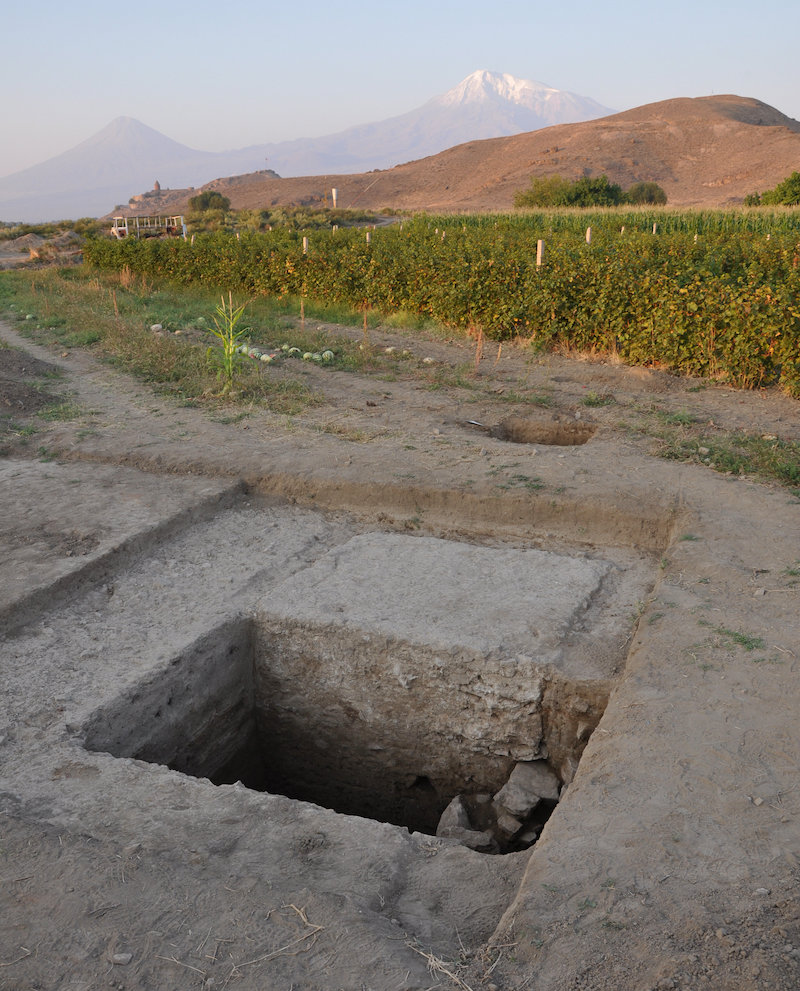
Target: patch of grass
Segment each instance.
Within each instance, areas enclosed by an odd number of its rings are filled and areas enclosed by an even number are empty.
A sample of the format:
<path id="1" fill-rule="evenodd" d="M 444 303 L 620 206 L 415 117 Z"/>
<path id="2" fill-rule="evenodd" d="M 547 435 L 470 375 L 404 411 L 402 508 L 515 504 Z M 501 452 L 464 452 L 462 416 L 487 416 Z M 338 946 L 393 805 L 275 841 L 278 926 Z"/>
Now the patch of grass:
<path id="1" fill-rule="evenodd" d="M 382 326 L 392 329 L 408 330 L 442 337 L 446 334 L 452 335 L 452 331 L 449 331 L 437 322 L 423 315 L 403 310 L 383 315 L 380 322 Z"/>
<path id="2" fill-rule="evenodd" d="M 10 308 L 9 299 L 13 299 L 16 313 L 45 308 L 58 313 L 61 322 L 51 319 L 44 328 L 27 321 L 23 331 L 42 343 L 70 347 L 88 347 L 120 369 L 178 400 L 212 408 L 255 404 L 283 413 L 296 413 L 323 400 L 299 380 L 278 377 L 251 361 L 245 364 L 228 396 L 219 397 L 218 367 L 208 359 L 208 347 L 213 340 L 209 327 L 218 299 L 217 291 L 193 288 L 154 288 L 145 283 L 109 276 L 97 278 L 80 269 L 47 269 L 42 271 L 3 273 L 0 305 Z M 267 322 L 260 307 L 254 306 L 255 314 L 248 314 L 253 336 L 265 337 L 278 321 Z M 149 328 L 157 322 L 164 328 L 159 335 Z M 187 331 L 180 335 L 168 332 L 172 329 Z"/>
<path id="3" fill-rule="evenodd" d="M 699 536 L 689 533 L 680 536 L 678 541 L 685 541 L 692 542 L 700 540 Z"/>
<path id="4" fill-rule="evenodd" d="M 70 400 L 66 400 L 46 407 L 39 411 L 37 415 L 40 419 L 51 422 L 58 421 L 67 421 L 75 419 L 82 415 L 83 411 L 81 407 Z"/>
<path id="5" fill-rule="evenodd" d="M 728 639 L 737 645 L 742 647 L 747 651 L 752 651 L 756 649 L 764 649 L 766 645 L 764 639 L 722 627 L 715 628 L 716 633 Z"/>
<path id="6" fill-rule="evenodd" d="M 629 617 L 630 623 L 634 626 L 638 623 L 642 616 L 646 607 L 646 603 L 642 600 L 637 600 L 635 611 L 630 614 Z"/>
<path id="7" fill-rule="evenodd" d="M 320 405 L 325 402 L 322 395 L 312 390 L 302 382 L 289 379 L 270 383 L 260 395 L 256 394 L 255 398 L 273 412 L 291 416 L 299 413 L 311 407 Z"/>
<path id="8" fill-rule="evenodd" d="M 716 471 L 736 475 L 747 475 L 764 480 L 776 482 L 789 488 L 790 492 L 800 494 L 794 487 L 800 483 L 800 443 L 762 436 L 738 432 L 711 436 L 680 437 L 673 435 L 661 438 L 662 443 L 656 453 L 667 459 L 704 464 Z"/>
<path id="9" fill-rule="evenodd" d="M 70 332 L 65 331 L 57 336 L 57 341 L 65 347 L 72 348 L 87 348 L 102 341 L 103 337 L 101 331 L 91 328 L 86 328 Z M 57 328 L 47 328 L 54 331 Z"/>
<path id="10" fill-rule="evenodd" d="M 592 408 L 597 408 L 610 405 L 616 402 L 614 396 L 608 393 L 600 394 L 590 390 L 582 399 L 581 403 L 585 406 Z"/>
<path id="11" fill-rule="evenodd" d="M 42 381 L 40 386 L 44 387 L 48 383 L 48 380 L 59 380 L 65 378 L 65 373 L 63 369 L 55 367 L 52 368 L 40 373 Z"/>
<path id="12" fill-rule="evenodd" d="M 473 373 L 473 366 L 469 364 L 460 364 L 452 367 L 444 365 L 434 366 L 432 371 L 427 374 L 427 388 L 434 391 L 444 388 L 459 388 L 473 390 L 478 389 Z"/>
<path id="13" fill-rule="evenodd" d="M 306 298 L 302 301 L 306 321 L 319 321 L 347 326 L 356 326 L 363 327 L 365 317 L 363 309 L 354 307 L 335 301 L 314 300 Z M 273 304 L 285 311 L 288 305 L 299 318 L 301 312 L 300 298 L 278 301 Z M 378 311 L 367 310 L 366 317 L 368 328 L 376 328 L 380 322 L 380 315 Z"/>
<path id="14" fill-rule="evenodd" d="M 529 491 L 538 491 L 545 488 L 545 484 L 539 477 L 522 474 L 513 474 L 505 482 L 496 483 L 496 487 L 507 490 L 517 487 L 523 488 Z M 489 473 L 494 475 L 494 472 Z"/>
<path id="15" fill-rule="evenodd" d="M 696 418 L 687 411 L 683 411 L 669 412 L 657 410 L 655 415 L 666 424 L 672 426 L 682 426 L 687 427 L 694 423 Z"/>
<path id="16" fill-rule="evenodd" d="M 239 410 L 232 413 L 221 413 L 218 415 L 212 415 L 211 419 L 223 425 L 230 425 L 240 422 L 246 418 L 251 414 L 252 410 Z"/>
<path id="17" fill-rule="evenodd" d="M 357 443 L 366 443 L 374 439 L 372 435 L 363 430 L 355 428 L 351 428 L 339 423 L 327 423 L 321 425 L 316 428 L 321 432 L 336 436 L 342 439 Z"/>
<path id="18" fill-rule="evenodd" d="M 30 424 L 19 424 L 10 417 L 0 416 L 0 440 L 4 441 L 0 445 L 0 456 L 9 456 L 15 447 L 25 447 L 28 443 L 29 439 L 38 432 L 38 428 Z"/>
<path id="19" fill-rule="evenodd" d="M 489 391 L 493 399 L 500 402 L 504 402 L 516 404 L 526 404 L 546 408 L 553 405 L 553 401 L 552 397 L 546 394 L 532 392 L 523 390 L 511 389 L 500 392 L 490 388 Z"/>

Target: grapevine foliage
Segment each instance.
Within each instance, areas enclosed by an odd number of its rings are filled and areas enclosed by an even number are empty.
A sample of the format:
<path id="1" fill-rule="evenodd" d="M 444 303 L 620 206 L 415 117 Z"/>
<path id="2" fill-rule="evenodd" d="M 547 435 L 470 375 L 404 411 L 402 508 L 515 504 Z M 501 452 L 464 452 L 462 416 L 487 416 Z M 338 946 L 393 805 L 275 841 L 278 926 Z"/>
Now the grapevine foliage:
<path id="1" fill-rule="evenodd" d="M 121 271 L 125 266 L 142 275 L 183 284 L 192 282 L 247 295 L 299 296 L 331 300 L 362 308 L 416 313 L 465 330 L 480 328 L 488 339 L 526 338 L 535 346 L 613 352 L 626 362 L 651 364 L 691 374 L 714 377 L 745 388 L 777 382 L 792 395 L 800 396 L 800 223 L 796 215 L 635 213 L 626 216 L 616 213 L 456 217 L 423 217 L 371 231 L 368 242 L 363 229 L 313 232 L 304 254 L 302 232 L 287 230 L 259 233 L 198 235 L 194 240 L 95 240 L 86 245 L 85 259 L 97 269 Z M 537 240 L 545 240 L 544 265 L 536 266 Z M 586 225 L 593 226 L 590 244 L 584 236 Z"/>

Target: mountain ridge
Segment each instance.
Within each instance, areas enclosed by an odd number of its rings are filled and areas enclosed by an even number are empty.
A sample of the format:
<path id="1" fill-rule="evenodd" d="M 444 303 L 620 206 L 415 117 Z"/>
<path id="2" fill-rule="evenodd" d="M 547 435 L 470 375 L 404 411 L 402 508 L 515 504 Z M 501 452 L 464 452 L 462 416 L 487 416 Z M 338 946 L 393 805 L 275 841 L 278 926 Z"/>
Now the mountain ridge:
<path id="1" fill-rule="evenodd" d="M 318 206 L 326 203 L 332 186 L 338 187 L 338 205 L 376 210 L 427 211 L 511 210 L 516 192 L 527 187 L 532 176 L 559 174 L 572 181 L 585 175 L 603 175 L 626 188 L 638 181 L 655 181 L 664 188 L 673 207 L 721 207 L 741 204 L 746 194 L 773 187 L 798 167 L 800 160 L 800 123 L 757 99 L 732 95 L 663 100 L 592 121 L 558 125 L 517 135 L 467 142 L 429 157 L 374 172 L 346 175 L 322 175 L 277 179 L 246 175 L 216 180 L 206 186 L 224 193 L 235 208 L 268 209 L 275 206 Z M 148 200 L 146 210 L 182 212 L 189 197 L 176 192 L 163 199 Z"/>
<path id="2" fill-rule="evenodd" d="M 452 89 L 408 113 L 315 138 L 259 144 L 222 152 L 207 152 L 187 147 L 131 117 L 117 117 L 104 128 L 66 152 L 31 167 L 0 178 L 0 215 L 4 219 L 51 219 L 55 216 L 98 215 L 157 181 L 164 187 L 199 186 L 218 177 L 269 169 L 288 176 L 369 171 L 430 155 L 464 141 L 522 132 L 553 123 L 554 117 L 565 120 L 587 119 L 611 112 L 593 100 L 504 74 L 477 70 Z M 58 204 L 63 204 L 64 212 L 58 214 Z"/>

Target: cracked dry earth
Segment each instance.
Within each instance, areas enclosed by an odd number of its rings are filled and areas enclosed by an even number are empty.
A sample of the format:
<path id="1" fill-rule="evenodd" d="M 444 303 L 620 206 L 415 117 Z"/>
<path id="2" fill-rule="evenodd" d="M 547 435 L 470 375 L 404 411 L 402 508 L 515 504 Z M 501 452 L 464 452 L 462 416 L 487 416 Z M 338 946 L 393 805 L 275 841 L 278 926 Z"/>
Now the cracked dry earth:
<path id="1" fill-rule="evenodd" d="M 429 989 L 796 989 L 800 984 L 798 731 L 800 612 L 798 499 L 788 490 L 655 457 L 648 417 L 682 413 L 715 428 L 799 439 L 797 403 L 771 392 L 743 393 L 648 371 L 554 356 L 531 360 L 513 349 L 483 364 L 470 387 L 427 388 L 418 376 L 381 379 L 304 366 L 298 370 L 326 399 L 294 419 L 258 411 L 233 424 L 172 404 L 80 352 L 51 354 L 0 324 L 1 413 L 14 419 L 0 463 L 0 651 L 0 989 Z M 437 816 L 455 794 L 497 794 L 515 766 L 544 760 L 561 781 L 561 797 L 535 845 L 499 856 L 480 853 L 436 832 Z M 409 347 L 454 367 L 470 359 L 464 347 L 386 334 L 375 343 Z M 42 420 L 36 383 L 54 366 L 64 377 L 45 381 L 77 411 L 70 420 Z M 521 381 L 548 396 L 547 408 L 508 400 Z M 586 405 L 588 395 L 613 397 L 605 406 Z M 257 790 L 248 764 L 267 774 Z"/>

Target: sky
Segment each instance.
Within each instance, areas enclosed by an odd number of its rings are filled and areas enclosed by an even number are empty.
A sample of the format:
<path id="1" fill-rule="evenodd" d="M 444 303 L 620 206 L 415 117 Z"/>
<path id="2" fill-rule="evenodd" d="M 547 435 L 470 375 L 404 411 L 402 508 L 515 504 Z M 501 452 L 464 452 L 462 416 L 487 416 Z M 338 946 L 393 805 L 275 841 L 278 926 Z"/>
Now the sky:
<path id="1" fill-rule="evenodd" d="M 639 0 L 572 0 L 566 5 L 518 0 L 340 0 L 339 5 L 317 0 L 138 0 L 132 5 L 113 0 L 40 0 L 36 3 L 7 3 L 0 14 L 0 178 L 60 154 L 95 134 L 118 116 L 130 116 L 193 149 L 220 151 L 302 137 L 315 137 L 405 113 L 448 90 L 477 69 L 505 72 L 594 99 L 615 111 L 665 99 L 730 93 L 759 99 L 800 120 L 800 4 L 795 0 L 712 0 L 674 0 L 650 8 Z"/>

